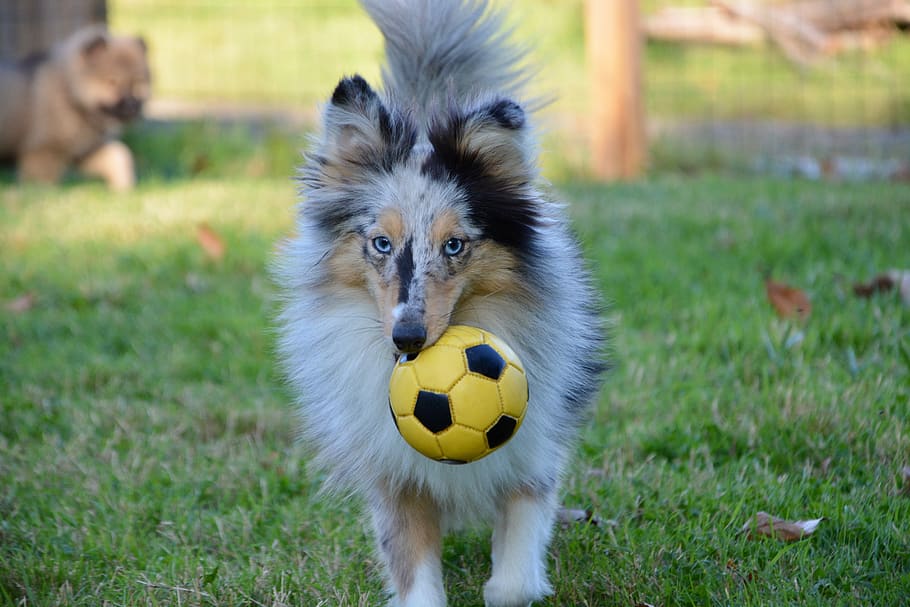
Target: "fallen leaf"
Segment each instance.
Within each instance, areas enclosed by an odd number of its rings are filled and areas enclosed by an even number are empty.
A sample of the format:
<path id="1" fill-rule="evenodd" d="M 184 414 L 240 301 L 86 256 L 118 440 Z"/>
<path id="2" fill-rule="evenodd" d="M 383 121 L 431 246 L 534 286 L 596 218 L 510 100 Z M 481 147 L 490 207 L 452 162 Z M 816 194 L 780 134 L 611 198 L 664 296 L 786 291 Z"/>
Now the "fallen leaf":
<path id="1" fill-rule="evenodd" d="M 200 245 L 208 257 L 213 260 L 220 260 L 224 256 L 226 248 L 224 243 L 220 236 L 209 226 L 205 223 L 200 223 L 197 227 L 197 240 Z"/>
<path id="2" fill-rule="evenodd" d="M 807 295 L 802 291 L 796 288 L 780 283 L 774 281 L 770 279 L 765 279 L 765 285 L 766 291 L 769 301 L 777 313 L 782 318 L 790 318 L 797 316 L 801 320 L 805 320 L 809 315 L 811 311 L 811 303 Z"/>
<path id="3" fill-rule="evenodd" d="M 824 518 L 796 521 L 788 521 L 775 517 L 764 512 L 759 512 L 744 524 L 740 532 L 747 534 L 747 539 L 756 539 L 760 537 L 769 537 L 789 542 L 799 540 L 814 533 L 820 523 Z"/>
<path id="4" fill-rule="evenodd" d="M 910 270 L 891 269 L 886 272 L 880 274 L 876 276 L 867 283 L 856 283 L 853 287 L 854 294 L 860 297 L 869 298 L 878 293 L 890 292 L 892 290 L 897 289 L 904 304 L 910 306 Z"/>
<path id="5" fill-rule="evenodd" d="M 856 296 L 864 298 L 869 298 L 875 294 L 881 292 L 887 292 L 893 289 L 894 285 L 894 281 L 886 274 L 879 274 L 867 283 L 857 283 L 853 285 L 853 291 Z"/>
<path id="6" fill-rule="evenodd" d="M 5 307 L 7 311 L 14 313 L 23 313 L 28 311 L 33 308 L 36 302 L 37 298 L 35 294 L 30 292 L 20 296 L 6 303 Z"/>

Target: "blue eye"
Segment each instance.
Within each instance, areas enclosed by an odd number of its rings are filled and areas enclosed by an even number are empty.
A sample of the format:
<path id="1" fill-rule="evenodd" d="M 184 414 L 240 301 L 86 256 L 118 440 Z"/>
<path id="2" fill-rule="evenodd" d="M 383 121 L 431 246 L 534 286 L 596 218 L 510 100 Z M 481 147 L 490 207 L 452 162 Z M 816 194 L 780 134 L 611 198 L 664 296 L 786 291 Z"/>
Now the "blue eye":
<path id="1" fill-rule="evenodd" d="M 455 256 L 459 254 L 463 251 L 464 247 L 464 241 L 460 239 L 456 238 L 450 238 L 444 245 L 443 249 L 445 254 L 450 257 Z"/>
<path id="2" fill-rule="evenodd" d="M 373 239 L 372 243 L 375 250 L 382 254 L 389 254 L 392 249 L 392 244 L 389 238 L 384 236 L 380 236 Z"/>

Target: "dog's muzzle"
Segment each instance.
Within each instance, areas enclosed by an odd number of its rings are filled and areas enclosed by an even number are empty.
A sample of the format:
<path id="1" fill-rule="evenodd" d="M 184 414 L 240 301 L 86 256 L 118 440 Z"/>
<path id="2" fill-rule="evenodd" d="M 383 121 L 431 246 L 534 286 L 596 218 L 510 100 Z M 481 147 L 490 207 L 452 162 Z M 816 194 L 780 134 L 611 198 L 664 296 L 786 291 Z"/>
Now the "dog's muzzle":
<path id="1" fill-rule="evenodd" d="M 426 343 L 427 335 L 426 327 L 422 323 L 416 322 L 399 322 L 394 325 L 392 332 L 392 339 L 397 349 L 402 353 L 410 353 L 420 351 Z"/>
<path id="2" fill-rule="evenodd" d="M 141 115 L 143 104 L 143 100 L 133 96 L 129 95 L 121 98 L 115 104 L 102 107 L 103 111 L 122 122 L 129 122 L 136 119 Z"/>

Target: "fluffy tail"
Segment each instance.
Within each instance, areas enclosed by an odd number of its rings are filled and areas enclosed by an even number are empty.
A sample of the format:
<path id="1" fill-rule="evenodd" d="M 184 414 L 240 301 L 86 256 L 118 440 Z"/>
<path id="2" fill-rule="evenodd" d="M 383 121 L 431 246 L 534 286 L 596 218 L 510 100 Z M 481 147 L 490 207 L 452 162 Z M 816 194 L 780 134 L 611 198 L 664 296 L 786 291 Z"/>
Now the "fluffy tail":
<path id="1" fill-rule="evenodd" d="M 508 41 L 510 30 L 504 28 L 503 13 L 489 8 L 487 0 L 360 0 L 385 37 L 386 63 L 383 75 L 385 93 L 400 103 L 425 116 L 429 107 L 446 100 L 458 103 L 489 93 L 521 99 L 523 86 L 531 75 L 521 66 L 526 50 L 515 46 Z"/>

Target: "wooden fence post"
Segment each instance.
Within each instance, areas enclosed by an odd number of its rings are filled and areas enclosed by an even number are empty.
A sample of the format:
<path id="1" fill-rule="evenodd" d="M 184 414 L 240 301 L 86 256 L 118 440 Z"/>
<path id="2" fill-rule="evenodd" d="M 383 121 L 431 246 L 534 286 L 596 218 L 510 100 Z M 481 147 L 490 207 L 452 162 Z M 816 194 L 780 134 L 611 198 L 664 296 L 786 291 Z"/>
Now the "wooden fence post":
<path id="1" fill-rule="evenodd" d="M 638 0 L 585 0 L 585 31 L 592 114 L 591 134 L 592 166 L 596 177 L 607 180 L 630 179 L 640 176 L 646 164 L 647 148 L 642 90 L 642 68 L 641 53 L 642 39 Z"/>

